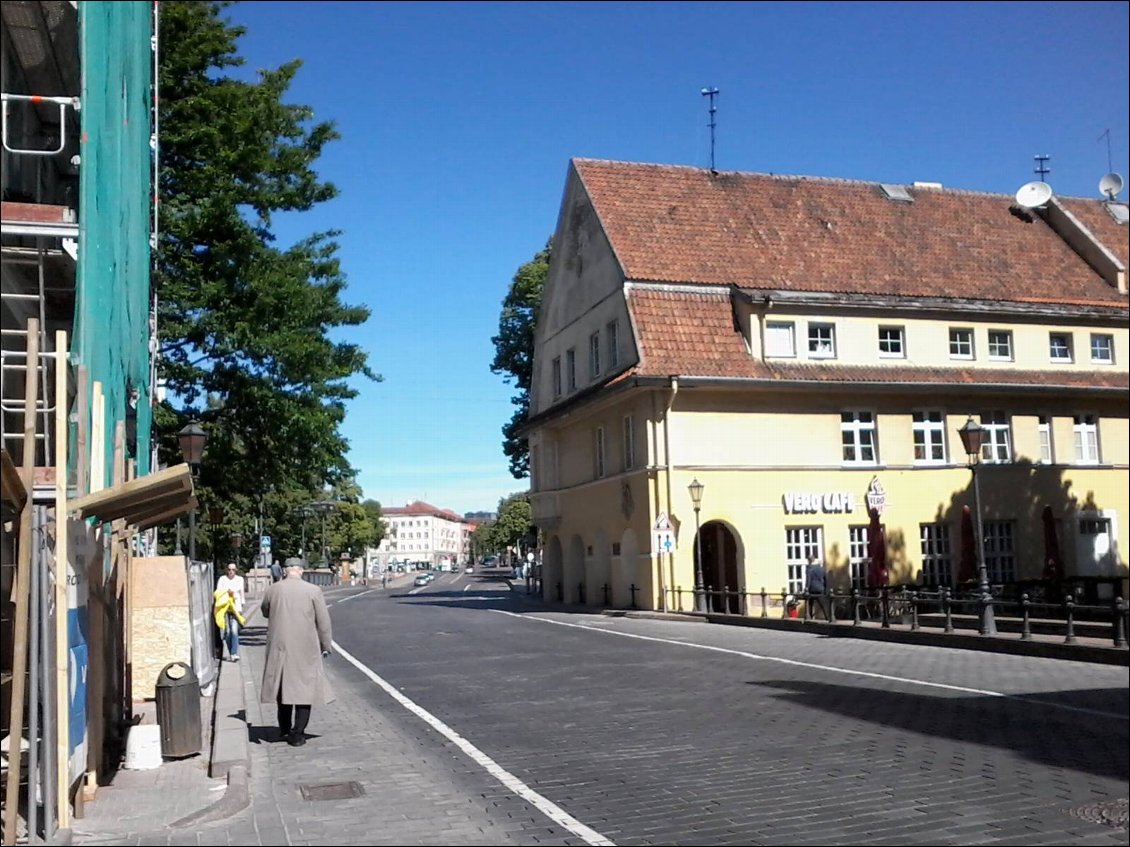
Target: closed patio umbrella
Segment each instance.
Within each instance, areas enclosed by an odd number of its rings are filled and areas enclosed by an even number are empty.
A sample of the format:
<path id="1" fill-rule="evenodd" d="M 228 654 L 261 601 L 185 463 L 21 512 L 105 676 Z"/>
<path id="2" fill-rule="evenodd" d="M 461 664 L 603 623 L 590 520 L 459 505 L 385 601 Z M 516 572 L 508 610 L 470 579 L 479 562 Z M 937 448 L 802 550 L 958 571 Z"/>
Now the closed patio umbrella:
<path id="1" fill-rule="evenodd" d="M 868 541 L 869 564 L 867 581 L 868 587 L 881 587 L 887 584 L 888 578 L 885 529 L 880 523 L 878 510 L 871 508 Z"/>
<path id="2" fill-rule="evenodd" d="M 975 582 L 977 578 L 976 543 L 974 533 L 972 513 L 969 506 L 963 506 L 962 510 L 959 566 L 957 580 L 958 584 Z"/>
<path id="3" fill-rule="evenodd" d="M 1047 584 L 1048 598 L 1058 600 L 1062 592 L 1062 581 L 1064 574 L 1063 562 L 1060 554 L 1054 514 L 1050 506 L 1045 506 L 1042 515 L 1044 527 L 1044 544 L 1045 548 L 1042 578 Z"/>

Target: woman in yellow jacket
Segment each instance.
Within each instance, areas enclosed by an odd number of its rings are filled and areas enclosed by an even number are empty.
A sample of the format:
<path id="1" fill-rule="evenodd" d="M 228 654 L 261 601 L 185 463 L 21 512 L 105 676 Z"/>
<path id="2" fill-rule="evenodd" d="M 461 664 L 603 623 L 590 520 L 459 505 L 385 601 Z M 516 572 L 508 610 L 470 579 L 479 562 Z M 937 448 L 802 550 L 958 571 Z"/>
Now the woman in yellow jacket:
<path id="1" fill-rule="evenodd" d="M 229 659 L 234 662 L 239 662 L 239 632 L 244 623 L 242 614 L 245 588 L 243 577 L 238 575 L 236 565 L 230 562 L 227 567 L 227 573 L 218 580 L 214 594 L 214 612 L 216 624 L 221 631 L 228 646 Z"/>

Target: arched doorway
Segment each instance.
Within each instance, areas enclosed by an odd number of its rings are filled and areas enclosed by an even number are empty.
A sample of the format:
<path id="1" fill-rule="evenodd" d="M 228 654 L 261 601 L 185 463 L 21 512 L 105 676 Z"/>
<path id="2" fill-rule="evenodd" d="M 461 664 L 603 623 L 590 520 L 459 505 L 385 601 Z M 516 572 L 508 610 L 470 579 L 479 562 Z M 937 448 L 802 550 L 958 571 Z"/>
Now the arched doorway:
<path id="1" fill-rule="evenodd" d="M 557 601 L 557 587 L 563 580 L 563 552 L 559 536 L 553 535 L 549 540 L 543 552 L 541 580 L 542 599 L 549 601 Z"/>
<path id="2" fill-rule="evenodd" d="M 731 529 L 723 521 L 709 521 L 700 528 L 702 559 L 702 574 L 704 590 L 708 592 L 720 592 L 724 590 L 735 593 L 743 589 L 739 581 L 738 560 L 738 541 Z M 735 594 L 725 596 L 707 593 L 707 610 L 715 612 L 741 613 L 740 598 Z M 695 555 L 697 567 L 698 546 L 696 542 Z"/>
<path id="3" fill-rule="evenodd" d="M 569 603 L 581 603 L 582 584 L 585 576 L 585 550 L 583 542 L 579 535 L 573 535 L 569 543 L 569 548 L 564 562 L 561 595 L 564 602 Z"/>

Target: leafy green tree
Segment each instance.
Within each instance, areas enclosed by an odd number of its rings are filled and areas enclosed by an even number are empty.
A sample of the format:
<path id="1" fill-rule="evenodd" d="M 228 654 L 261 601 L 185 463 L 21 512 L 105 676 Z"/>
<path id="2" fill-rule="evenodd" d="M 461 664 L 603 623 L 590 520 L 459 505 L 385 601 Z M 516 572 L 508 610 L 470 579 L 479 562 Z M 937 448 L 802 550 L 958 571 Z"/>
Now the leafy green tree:
<path id="1" fill-rule="evenodd" d="M 493 526 L 492 539 L 497 550 L 502 551 L 508 546 L 524 544 L 534 527 L 530 501 L 528 493 L 517 493 L 501 499 L 498 509 L 498 517 Z"/>
<path id="2" fill-rule="evenodd" d="M 314 122 L 311 107 L 283 102 L 301 63 L 297 59 L 247 82 L 227 73 L 243 64 L 236 42 L 245 31 L 221 18 L 229 4 L 183 0 L 160 5 L 159 235 L 153 276 L 160 341 L 158 370 L 169 397 L 154 417 L 165 461 L 180 461 L 174 432 L 194 417 L 210 432 L 201 479 L 202 490 L 247 522 L 260 512 L 271 513 L 288 544 L 301 525 L 294 506 L 315 498 L 324 481 L 333 483 L 352 477 L 341 428 L 346 401 L 357 394 L 348 381 L 357 374 L 378 380 L 359 345 L 331 340 L 331 332 L 364 323 L 370 310 L 342 302 L 346 281 L 337 257 L 336 232 L 317 232 L 288 247 L 278 246 L 271 227 L 277 213 L 305 211 L 336 196 L 337 188 L 319 178 L 313 167 L 326 144 L 339 137 L 332 122 Z"/>
<path id="3" fill-rule="evenodd" d="M 551 257 L 552 243 L 551 238 L 543 249 L 518 269 L 502 304 L 498 334 L 492 338 L 496 353 L 490 369 L 494 374 L 503 374 L 505 382 L 515 385 L 517 392 L 511 399 L 516 408 L 509 422 L 503 426 L 503 449 L 509 460 L 509 469 L 515 478 L 520 479 L 528 476 L 529 452 L 527 440 L 517 435 L 517 430 L 528 418 L 533 369 L 534 340 L 538 315 Z"/>
<path id="4" fill-rule="evenodd" d="M 494 540 L 493 534 L 495 525 L 493 521 L 487 521 L 476 526 L 471 535 L 471 542 L 473 553 L 476 558 L 480 558 L 497 552 L 497 548 Z"/>

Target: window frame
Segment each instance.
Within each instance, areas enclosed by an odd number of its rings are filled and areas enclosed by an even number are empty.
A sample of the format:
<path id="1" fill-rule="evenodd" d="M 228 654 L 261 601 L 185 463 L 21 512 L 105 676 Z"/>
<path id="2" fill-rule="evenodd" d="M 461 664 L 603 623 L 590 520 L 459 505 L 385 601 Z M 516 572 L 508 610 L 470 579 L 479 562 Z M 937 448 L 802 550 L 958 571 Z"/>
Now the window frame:
<path id="1" fill-rule="evenodd" d="M 919 535 L 921 562 L 921 574 L 922 584 L 933 587 L 953 587 L 953 555 L 952 534 L 948 522 L 919 523 Z"/>
<path id="2" fill-rule="evenodd" d="M 1114 338 L 1112 334 L 1102 333 L 1090 333 L 1091 364 L 1114 365 Z M 1105 348 L 1107 358 L 1096 357 L 1096 350 L 1101 348 L 1096 348 L 1096 342 L 1104 339 L 1106 343 Z"/>
<path id="3" fill-rule="evenodd" d="M 949 359 L 970 361 L 975 359 L 975 334 L 972 327 L 950 327 L 948 332 L 949 338 Z M 967 346 L 968 350 L 964 352 L 962 348 Z"/>
<path id="4" fill-rule="evenodd" d="M 556 399 L 561 398 L 563 385 L 562 381 L 561 356 L 555 356 L 552 361 L 552 376 L 553 398 Z"/>
<path id="5" fill-rule="evenodd" d="M 1053 416 L 1045 414 L 1037 414 L 1037 431 L 1040 454 L 1037 462 L 1041 464 L 1054 464 L 1055 454 Z"/>
<path id="6" fill-rule="evenodd" d="M 988 332 L 988 357 L 990 361 L 1014 361 L 1013 331 L 1004 329 L 990 329 Z M 994 353 L 993 347 L 1001 347 L 1001 338 L 1003 338 L 1004 345 L 1007 350 L 1007 354 L 1002 354 L 998 352 Z M 1001 337 L 994 340 L 994 336 Z"/>
<path id="7" fill-rule="evenodd" d="M 946 428 L 946 414 L 939 409 L 918 409 L 912 411 L 912 438 L 914 454 L 913 465 L 943 465 L 947 463 L 948 455 L 948 448 Z M 940 440 L 941 456 L 937 458 L 932 457 L 933 449 L 938 445 L 934 443 L 936 439 Z M 923 436 L 921 446 L 924 458 L 919 458 L 918 453 L 920 447 L 919 440 L 920 432 Z M 916 420 L 916 416 L 922 416 L 923 420 Z M 933 415 L 937 415 L 937 420 L 930 419 Z"/>
<path id="8" fill-rule="evenodd" d="M 823 561 L 823 525 L 797 525 L 785 527 L 787 582 L 787 592 L 797 597 L 805 591 L 805 569 L 810 557 L 816 557 L 818 561 Z"/>
<path id="9" fill-rule="evenodd" d="M 1073 338 L 1073 333 L 1058 331 L 1049 333 L 1049 359 L 1051 363 L 1062 364 L 1070 364 L 1074 362 Z M 1062 348 L 1056 346 L 1056 339 L 1063 339 L 1063 344 Z M 1057 350 L 1064 350 L 1065 355 L 1057 355 Z"/>
<path id="10" fill-rule="evenodd" d="M 849 568 L 852 587 L 861 591 L 866 590 L 867 586 L 867 579 L 870 556 L 870 524 L 849 525 Z"/>
<path id="11" fill-rule="evenodd" d="M 808 359 L 837 359 L 836 332 L 836 324 L 831 322 L 809 322 L 807 326 L 807 345 Z M 823 352 L 815 348 L 827 344 L 828 350 Z M 826 330 L 827 336 L 827 342 L 821 336 Z"/>
<path id="12" fill-rule="evenodd" d="M 594 457 L 594 473 L 596 479 L 603 479 L 606 474 L 606 454 L 605 431 L 603 426 L 599 426 L 595 428 Z"/>
<path id="13" fill-rule="evenodd" d="M 570 394 L 577 390 L 576 365 L 576 349 L 571 347 L 566 350 L 566 365 L 567 389 Z"/>
<path id="14" fill-rule="evenodd" d="M 1073 432 L 1075 465 L 1096 465 L 1101 464 L 1101 446 L 1099 438 L 1099 431 L 1098 416 L 1093 414 L 1078 414 L 1073 416 Z"/>
<path id="15" fill-rule="evenodd" d="M 606 330 L 607 336 L 608 366 L 609 372 L 619 367 L 620 360 L 619 351 L 619 342 L 618 319 L 614 319 L 607 323 Z"/>
<path id="16" fill-rule="evenodd" d="M 984 432 L 982 442 L 982 453 L 980 459 L 981 463 L 996 464 L 1009 463 L 1013 461 L 1013 445 L 1011 435 L 1011 420 L 1006 412 L 999 410 L 980 414 L 980 424 Z M 999 455 L 1002 446 L 1007 455 L 1002 459 Z"/>
<path id="17" fill-rule="evenodd" d="M 879 464 L 877 436 L 877 415 L 872 411 L 857 409 L 842 410 L 840 415 L 841 441 L 841 460 L 844 465 L 853 466 L 875 466 Z M 847 458 L 846 453 L 849 445 L 844 437 L 851 434 L 851 447 L 854 458 Z M 868 459 L 862 458 L 866 446 L 870 446 L 872 457 Z M 870 433 L 870 445 L 867 445 L 862 437 L 863 433 Z M 861 421 L 860 416 L 869 416 L 869 421 Z M 845 416 L 851 415 L 851 420 L 845 420 Z"/>
<path id="18" fill-rule="evenodd" d="M 907 358 L 905 326 L 881 325 L 878 328 L 878 351 L 880 358 Z M 897 350 L 892 349 L 884 350 L 884 344 L 891 345 L 891 341 L 897 341 Z M 883 333 L 896 333 L 897 335 L 893 338 L 889 336 L 885 338 Z"/>
<path id="19" fill-rule="evenodd" d="M 621 464 L 623 472 L 633 470 L 635 466 L 634 435 L 634 415 L 624 415 L 622 422 L 622 447 L 621 456 L 622 460 Z"/>
<path id="20" fill-rule="evenodd" d="M 796 333 L 796 321 L 787 321 L 775 320 L 766 322 L 766 341 L 764 354 L 766 358 L 797 358 Z M 782 329 L 788 329 L 789 352 L 785 353 L 770 352 L 769 347 L 769 338 L 770 330 L 779 330 Z"/>
<path id="21" fill-rule="evenodd" d="M 982 537 L 983 558 L 989 585 L 1000 585 L 1012 583 L 1016 578 L 1016 522 L 1012 520 L 983 520 L 982 525 Z"/>
<path id="22" fill-rule="evenodd" d="M 590 380 L 595 380 L 600 376 L 601 372 L 600 349 L 600 331 L 598 330 L 590 335 L 589 342 L 590 347 L 589 352 L 589 374 Z"/>

